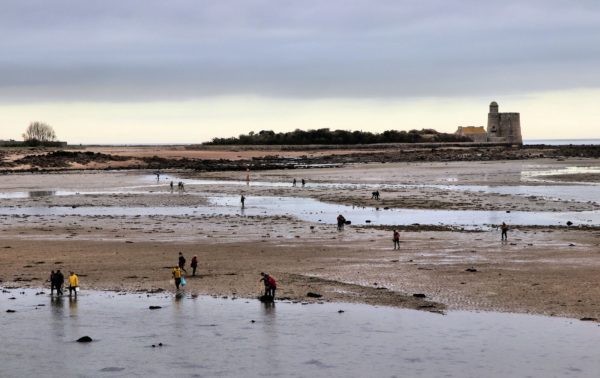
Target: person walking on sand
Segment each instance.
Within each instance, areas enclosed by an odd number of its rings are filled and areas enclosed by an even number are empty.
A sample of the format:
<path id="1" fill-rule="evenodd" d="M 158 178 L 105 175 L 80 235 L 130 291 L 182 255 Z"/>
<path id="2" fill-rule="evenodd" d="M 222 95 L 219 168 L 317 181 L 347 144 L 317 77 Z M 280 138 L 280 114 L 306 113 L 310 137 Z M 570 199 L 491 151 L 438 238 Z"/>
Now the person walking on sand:
<path id="1" fill-rule="evenodd" d="M 339 214 L 337 218 L 337 227 L 338 231 L 339 231 L 343 230 L 346 222 L 346 219 L 342 216 L 344 215 Z"/>
<path id="2" fill-rule="evenodd" d="M 241 195 L 241 207 L 244 208 L 245 206 L 245 197 L 242 193 Z"/>
<path id="3" fill-rule="evenodd" d="M 62 288 L 64 283 L 64 277 L 63 273 L 59 270 L 57 270 L 54 275 L 54 286 L 56 290 L 58 296 L 62 296 L 63 294 Z"/>
<path id="4" fill-rule="evenodd" d="M 503 222 L 500 228 L 501 228 L 501 240 L 507 241 L 507 232 L 509 228 L 507 224 L 504 222 Z"/>
<path id="5" fill-rule="evenodd" d="M 71 297 L 73 292 L 76 299 L 77 297 L 77 293 L 79 285 L 79 282 L 78 277 L 74 272 L 70 272 L 69 279 L 68 277 L 69 285 L 69 297 Z"/>
<path id="6" fill-rule="evenodd" d="M 178 263 L 178 267 L 183 271 L 186 273 L 187 273 L 185 266 L 186 260 L 182 253 L 183 252 L 179 252 Z"/>
<path id="7" fill-rule="evenodd" d="M 175 266 L 172 271 L 172 275 L 174 279 L 175 285 L 178 292 L 180 287 L 182 275 L 181 269 L 178 267 L 180 266 Z"/>
<path id="8" fill-rule="evenodd" d="M 192 258 L 190 266 L 191 266 L 192 270 L 192 276 L 194 276 L 196 275 L 196 271 L 198 264 L 197 257 L 195 254 Z"/>
<path id="9" fill-rule="evenodd" d="M 393 236 L 394 250 L 399 250 L 400 248 L 400 235 L 397 229 L 393 231 Z"/>

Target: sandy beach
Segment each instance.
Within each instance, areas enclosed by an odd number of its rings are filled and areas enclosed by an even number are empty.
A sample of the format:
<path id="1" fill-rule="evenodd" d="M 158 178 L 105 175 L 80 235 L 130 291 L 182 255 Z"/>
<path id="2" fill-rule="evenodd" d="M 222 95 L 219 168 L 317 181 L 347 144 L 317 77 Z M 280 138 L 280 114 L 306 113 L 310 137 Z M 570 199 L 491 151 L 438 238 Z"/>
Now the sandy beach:
<path id="1" fill-rule="evenodd" d="M 62 171 L 49 174 L 6 174 L 1 182 L 0 247 L 2 259 L 0 278 L 5 287 L 44 287 L 51 269 L 74 270 L 80 275 L 83 288 L 120 291 L 173 291 L 169 273 L 181 250 L 189 262 L 194 254 L 200 262 L 197 277 L 189 277 L 188 292 L 232 297 L 254 297 L 260 293 L 259 273 L 266 270 L 279 280 L 278 297 L 296 301 L 336 301 L 388 305 L 438 312 L 458 309 L 529 313 L 580 318 L 600 318 L 600 259 L 600 227 L 596 225 L 511 225 L 508 242 L 501 243 L 498 229 L 490 225 L 472 228 L 441 224 L 435 218 L 426 224 L 353 224 L 338 232 L 332 220 L 312 221 L 296 218 L 293 207 L 289 213 L 271 214 L 267 211 L 248 214 L 240 212 L 239 205 L 215 206 L 215 197 L 237 198 L 243 192 L 249 212 L 259 198 L 300 198 L 359 208 L 477 211 L 555 213 L 568 212 L 598 213 L 600 205 L 592 197 L 599 190 L 594 181 L 600 167 L 597 159 L 571 158 L 473 162 L 442 162 L 354 163 L 335 168 L 252 171 L 250 186 L 244 186 L 246 171 L 208 172 L 164 170 L 158 183 L 151 171 Z M 558 190 L 559 196 L 494 193 L 483 189 L 497 186 L 528 191 Z M 393 251 L 391 237 L 394 227 L 401 230 L 401 249 Z M 169 181 L 186 182 L 185 192 L 170 191 Z M 371 192 L 377 188 L 381 193 L 380 201 L 371 199 Z M 309 292 L 321 294 L 321 298 L 307 298 Z M 92 213 L 71 215 L 81 209 Z M 466 187 L 470 190 L 457 190 L 448 186 Z M 298 187 L 292 187 L 292 179 L 297 178 Z M 300 179 L 306 179 L 307 185 L 301 188 Z"/>

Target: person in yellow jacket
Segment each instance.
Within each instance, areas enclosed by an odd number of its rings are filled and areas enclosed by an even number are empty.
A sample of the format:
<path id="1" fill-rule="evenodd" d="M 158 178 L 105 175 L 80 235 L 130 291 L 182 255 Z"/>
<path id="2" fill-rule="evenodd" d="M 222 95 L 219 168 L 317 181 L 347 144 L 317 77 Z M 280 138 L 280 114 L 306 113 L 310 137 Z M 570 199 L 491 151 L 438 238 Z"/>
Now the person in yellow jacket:
<path id="1" fill-rule="evenodd" d="M 77 289 L 79 286 L 79 282 L 78 277 L 74 272 L 70 272 L 70 274 L 68 278 L 69 286 L 69 296 L 70 298 L 73 292 L 75 293 L 75 297 L 77 297 Z"/>
<path id="2" fill-rule="evenodd" d="M 175 266 L 172 271 L 172 273 L 175 283 L 177 291 L 179 289 L 181 282 L 182 273 L 180 268 L 178 267 L 180 266 Z"/>

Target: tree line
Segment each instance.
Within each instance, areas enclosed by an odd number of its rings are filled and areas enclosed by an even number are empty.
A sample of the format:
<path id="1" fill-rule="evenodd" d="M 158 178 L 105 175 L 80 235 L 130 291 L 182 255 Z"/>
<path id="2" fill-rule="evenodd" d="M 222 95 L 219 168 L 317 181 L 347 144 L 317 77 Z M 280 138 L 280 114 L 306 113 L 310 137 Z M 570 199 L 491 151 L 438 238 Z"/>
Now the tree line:
<path id="1" fill-rule="evenodd" d="M 282 132 L 276 133 L 271 130 L 263 130 L 257 133 L 251 132 L 247 134 L 243 134 L 238 137 L 222 138 L 213 138 L 212 141 L 203 143 L 206 145 L 304 145 L 313 144 L 317 145 L 330 144 L 346 145 L 351 144 L 399 143 L 447 142 L 471 142 L 471 138 L 448 133 L 441 133 L 432 129 L 428 129 L 404 131 L 390 130 L 378 133 L 359 131 L 336 130 L 332 131 L 328 128 L 322 128 L 320 129 L 303 130 L 297 129 L 291 132 Z"/>

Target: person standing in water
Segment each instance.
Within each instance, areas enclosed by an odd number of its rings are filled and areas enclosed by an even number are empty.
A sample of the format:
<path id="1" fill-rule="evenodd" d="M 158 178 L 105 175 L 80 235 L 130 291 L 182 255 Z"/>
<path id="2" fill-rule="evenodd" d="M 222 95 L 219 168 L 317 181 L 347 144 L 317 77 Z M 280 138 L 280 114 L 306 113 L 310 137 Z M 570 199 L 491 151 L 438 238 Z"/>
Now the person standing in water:
<path id="1" fill-rule="evenodd" d="M 242 193 L 241 195 L 241 207 L 244 208 L 245 204 L 245 197 Z"/>
<path id="2" fill-rule="evenodd" d="M 394 250 L 399 250 L 400 248 L 400 235 L 397 229 L 393 231 L 393 236 Z"/>
<path id="3" fill-rule="evenodd" d="M 64 276 L 60 270 L 57 270 L 55 274 L 54 275 L 54 284 L 57 294 L 57 295 L 62 296 L 63 294 L 62 288 L 64 283 Z"/>
<path id="4" fill-rule="evenodd" d="M 294 177 L 292 184 L 293 187 L 296 187 L 297 181 Z"/>
<path id="5" fill-rule="evenodd" d="M 173 193 L 174 185 L 173 181 L 171 181 L 170 184 L 170 192 Z"/>
<path id="6" fill-rule="evenodd" d="M 339 231 L 343 230 L 346 222 L 345 216 L 344 218 L 343 215 L 339 214 L 337 218 L 337 227 L 338 231 Z"/>
<path id="7" fill-rule="evenodd" d="M 190 266 L 191 266 L 192 270 L 192 276 L 195 276 L 197 267 L 198 265 L 197 257 L 195 254 L 192 258 Z"/>
<path id="8" fill-rule="evenodd" d="M 500 228 L 501 228 L 501 240 L 507 241 L 507 232 L 509 228 L 507 224 L 504 222 L 503 222 Z"/>
<path id="9" fill-rule="evenodd" d="M 69 297 L 71 297 L 73 292 L 76 299 L 77 297 L 77 290 L 79 286 L 79 282 L 78 277 L 74 272 L 70 272 L 69 279 L 68 277 L 69 285 Z"/>
<path id="10" fill-rule="evenodd" d="M 51 295 L 52 297 L 54 292 L 55 286 L 55 273 L 52 269 L 50 276 L 49 281 L 50 279 L 51 289 Z M 58 294 L 58 291 L 57 292 Z"/>
<path id="11" fill-rule="evenodd" d="M 301 180 L 301 186 L 304 187 L 305 187 L 306 182 L 304 178 Z"/>
<path id="12" fill-rule="evenodd" d="M 175 285 L 177 290 L 179 290 L 181 282 L 182 273 L 180 268 L 178 267 L 180 266 L 175 266 L 172 271 L 172 275 L 174 279 Z"/>
<path id="13" fill-rule="evenodd" d="M 276 280 L 271 276 L 267 273 L 261 272 L 261 274 L 262 278 L 258 281 L 261 282 L 261 280 L 264 284 L 265 289 L 264 296 L 264 297 L 274 301 L 275 298 L 275 293 L 277 286 Z"/>

